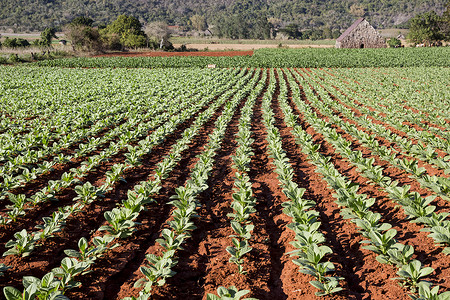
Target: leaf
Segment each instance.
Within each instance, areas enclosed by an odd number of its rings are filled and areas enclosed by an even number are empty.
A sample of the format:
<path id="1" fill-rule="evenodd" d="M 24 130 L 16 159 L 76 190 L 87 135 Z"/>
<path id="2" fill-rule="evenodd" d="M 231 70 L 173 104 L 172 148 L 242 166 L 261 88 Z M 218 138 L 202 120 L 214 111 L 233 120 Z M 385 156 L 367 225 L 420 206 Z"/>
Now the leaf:
<path id="1" fill-rule="evenodd" d="M 426 268 L 422 268 L 420 271 L 420 277 L 424 277 L 430 274 L 434 271 L 434 269 L 430 267 L 424 267 Z"/>
<path id="2" fill-rule="evenodd" d="M 318 289 L 324 291 L 325 289 L 325 287 L 321 282 L 313 280 L 314 281 L 310 281 L 309 283 Z"/>
<path id="3" fill-rule="evenodd" d="M 6 300 L 22 300 L 22 294 L 20 291 L 13 287 L 4 287 L 3 291 L 6 298 Z"/>

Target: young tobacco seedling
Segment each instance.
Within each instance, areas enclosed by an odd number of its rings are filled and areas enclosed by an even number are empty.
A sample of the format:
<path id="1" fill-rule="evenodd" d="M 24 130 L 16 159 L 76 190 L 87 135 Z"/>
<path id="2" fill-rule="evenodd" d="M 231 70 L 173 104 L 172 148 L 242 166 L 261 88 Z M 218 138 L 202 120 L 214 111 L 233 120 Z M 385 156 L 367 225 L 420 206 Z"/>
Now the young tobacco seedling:
<path id="1" fill-rule="evenodd" d="M 439 294 L 439 286 L 436 286 L 432 288 L 430 283 L 425 281 L 422 281 L 418 283 L 418 295 L 408 295 L 414 300 L 446 300 L 450 299 L 450 291 L 449 291 Z"/>
<path id="2" fill-rule="evenodd" d="M 125 238 L 131 236 L 136 229 L 134 227 L 137 223 L 132 220 L 137 219 L 138 213 L 127 208 L 123 207 L 121 208 L 115 208 L 114 207 L 112 211 L 108 211 L 104 213 L 105 218 L 110 225 L 104 225 L 99 228 L 100 231 L 106 230 L 113 236 L 117 238 Z"/>
<path id="3" fill-rule="evenodd" d="M 251 204 L 238 202 L 239 201 L 236 201 L 232 202 L 231 207 L 234 211 L 234 213 L 228 213 L 227 216 L 231 218 L 234 218 L 234 220 L 241 223 L 245 222 L 249 219 L 251 214 L 256 212 L 256 210 Z"/>
<path id="4" fill-rule="evenodd" d="M 74 188 L 77 195 L 73 200 L 76 201 L 80 200 L 79 201 L 85 204 L 89 204 L 91 203 L 99 197 L 104 197 L 103 192 L 98 189 L 89 182 L 87 182 L 83 185 L 79 185 Z"/>
<path id="5" fill-rule="evenodd" d="M 41 300 L 66 300 L 70 299 L 63 295 L 60 289 L 61 282 L 57 279 L 56 279 L 54 274 L 52 272 L 48 273 L 41 279 L 31 276 L 24 276 L 23 281 L 24 291 L 22 292 L 13 287 L 6 287 L 3 289 L 6 300 L 25 300 L 23 299 L 32 300 L 38 299 Z"/>
<path id="6" fill-rule="evenodd" d="M 79 250 L 67 249 L 63 251 L 68 257 L 72 257 L 84 262 L 91 264 L 106 251 L 114 248 L 118 246 L 118 244 L 115 244 L 109 247 L 108 246 L 115 238 L 109 235 L 106 235 L 102 237 L 93 237 L 93 245 L 89 247 L 87 239 L 83 237 L 79 239 L 78 246 Z"/>
<path id="7" fill-rule="evenodd" d="M 7 194 L 8 196 L 9 201 L 12 202 L 13 205 L 6 205 L 6 208 L 11 209 L 16 208 L 20 210 L 21 212 L 24 208 L 24 206 L 27 202 L 26 196 L 27 195 L 23 194 L 16 195 L 8 192 Z"/>
<path id="8" fill-rule="evenodd" d="M 317 278 L 321 283 L 326 273 L 334 271 L 335 267 L 331 262 L 327 262 L 321 263 L 321 260 L 328 254 L 333 253 L 330 247 L 324 245 L 320 246 L 313 244 L 307 248 L 305 252 L 298 252 L 298 255 L 300 255 L 300 259 L 293 260 L 294 263 L 302 267 L 300 270 L 302 273 L 311 275 Z"/>
<path id="9" fill-rule="evenodd" d="M 296 231 L 295 241 L 290 242 L 297 250 L 291 251 L 291 256 L 294 255 L 298 255 L 297 253 L 304 250 L 301 249 L 306 249 L 311 246 L 315 244 L 320 244 L 325 242 L 325 238 L 323 234 L 314 230 L 310 231 L 300 230 L 301 231 Z"/>
<path id="10" fill-rule="evenodd" d="M 162 238 L 155 241 L 159 243 L 159 244 L 167 250 L 184 250 L 181 246 L 183 242 L 186 237 L 186 234 L 184 234 L 176 235 L 175 232 L 168 229 L 163 229 L 161 234 Z"/>
<path id="11" fill-rule="evenodd" d="M 226 250 L 231 256 L 229 260 L 229 262 L 235 263 L 238 267 L 238 271 L 241 275 L 246 273 L 243 269 L 243 261 L 242 257 L 247 253 L 249 253 L 252 249 L 249 245 L 247 241 L 248 240 L 239 241 L 238 239 L 234 238 L 233 237 L 232 242 L 234 246 L 230 246 L 226 248 Z"/>
<path id="12" fill-rule="evenodd" d="M 59 288 L 63 291 L 73 288 L 77 287 L 82 284 L 72 279 L 77 275 L 82 274 L 92 265 L 88 262 L 79 261 L 75 258 L 65 257 L 62 261 L 60 267 L 52 269 L 52 272 L 56 278 L 58 278 L 61 284 Z"/>
<path id="13" fill-rule="evenodd" d="M 318 296 L 322 296 L 329 295 L 333 293 L 336 293 L 343 290 L 343 288 L 339 287 L 338 288 L 339 281 L 337 281 L 343 278 L 329 277 L 324 277 L 322 282 L 318 281 L 310 281 L 310 284 L 317 288 L 318 289 L 322 291 L 320 292 L 316 292 L 315 295 Z"/>
<path id="14" fill-rule="evenodd" d="M 25 229 L 23 229 L 23 230 L 14 234 L 14 238 L 17 240 L 11 240 L 6 243 L 5 247 L 8 248 L 12 248 L 3 253 L 3 256 L 12 255 L 20 255 L 23 257 L 29 256 L 35 247 L 35 238 L 33 235 L 29 235 Z"/>
<path id="15" fill-rule="evenodd" d="M 366 236 L 371 240 L 365 240 L 360 243 L 367 243 L 371 245 L 361 247 L 374 252 L 382 256 L 386 256 L 388 250 L 392 248 L 396 243 L 395 236 L 398 232 L 394 229 L 390 229 L 383 233 L 375 231 L 370 231 Z"/>
<path id="16" fill-rule="evenodd" d="M 415 292 L 419 282 L 420 278 L 424 277 L 432 273 L 434 270 L 433 268 L 429 267 L 422 268 L 421 262 L 417 260 L 413 260 L 408 264 L 404 266 L 396 273 L 402 277 L 396 279 L 404 282 L 405 285 L 409 286 L 412 292 Z"/>
<path id="17" fill-rule="evenodd" d="M 230 236 L 233 237 L 239 237 L 247 240 L 251 238 L 251 231 L 253 231 L 254 227 L 255 226 L 251 224 L 242 226 L 239 222 L 233 221 L 231 221 L 231 226 L 235 233 L 236 231 L 237 235 L 238 236 L 232 235 Z"/>
<path id="18" fill-rule="evenodd" d="M 146 257 L 150 265 L 140 267 L 140 271 L 146 276 L 142 278 L 135 283 L 134 287 L 139 287 L 144 286 L 144 293 L 150 293 L 153 285 L 161 286 L 165 284 L 165 279 L 171 277 L 177 273 L 170 269 L 177 264 L 177 261 L 172 259 L 175 252 L 174 250 L 169 250 L 161 257 L 151 254 L 147 254 Z"/>
<path id="19" fill-rule="evenodd" d="M 213 294 L 208 294 L 207 296 L 207 300 L 240 300 L 241 298 L 242 297 L 250 292 L 249 290 L 244 290 L 240 291 L 234 286 L 229 287 L 228 289 L 222 286 L 217 289 L 218 296 Z M 241 300 L 258 300 L 255 298 L 245 298 Z"/>
<path id="20" fill-rule="evenodd" d="M 428 236 L 432 237 L 435 241 L 435 242 L 446 246 L 448 246 L 444 248 L 442 252 L 447 255 L 450 254 L 450 226 L 445 226 L 447 227 L 441 226 L 434 226 L 431 228 L 426 230 L 431 232 Z M 449 222 L 445 224 L 449 225 Z"/>
<path id="21" fill-rule="evenodd" d="M 414 253 L 414 249 L 413 247 L 409 245 L 405 245 L 398 243 L 392 247 L 392 249 L 387 250 L 387 255 L 389 258 L 387 261 L 386 256 L 380 256 L 376 259 L 382 263 L 393 263 L 400 266 L 407 265 L 411 260 L 412 256 Z"/>

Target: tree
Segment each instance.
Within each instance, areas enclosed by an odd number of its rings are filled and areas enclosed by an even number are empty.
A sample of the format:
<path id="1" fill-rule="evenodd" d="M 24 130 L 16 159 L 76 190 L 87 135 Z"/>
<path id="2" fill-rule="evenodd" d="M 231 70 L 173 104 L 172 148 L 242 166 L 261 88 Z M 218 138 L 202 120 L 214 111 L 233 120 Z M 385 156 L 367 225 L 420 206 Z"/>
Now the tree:
<path id="1" fill-rule="evenodd" d="M 194 15 L 190 18 L 190 21 L 193 27 L 194 28 L 199 31 L 205 31 L 208 27 L 205 16 L 197 15 L 198 14 Z"/>
<path id="2" fill-rule="evenodd" d="M 144 33 L 142 30 L 142 25 L 138 19 L 132 16 L 120 15 L 118 18 L 106 27 L 110 33 L 116 33 L 122 36 L 129 34 L 144 35 Z"/>
<path id="3" fill-rule="evenodd" d="M 73 50 L 85 51 L 92 52 L 97 52 L 102 51 L 103 47 L 98 30 L 92 27 L 94 22 L 91 18 L 83 16 L 73 18 L 72 22 L 65 26 L 65 35 L 71 42 Z"/>
<path id="4" fill-rule="evenodd" d="M 358 17 L 363 17 L 365 14 L 366 13 L 364 7 L 362 5 L 354 4 L 350 6 L 350 14 L 351 14 Z"/>
<path id="5" fill-rule="evenodd" d="M 45 28 L 44 31 L 41 32 L 40 37 L 41 35 L 40 45 L 49 47 L 51 44 L 52 37 L 53 38 L 57 38 L 56 33 L 56 29 L 54 28 Z"/>
<path id="6" fill-rule="evenodd" d="M 401 41 L 399 39 L 395 38 L 392 38 L 388 40 L 387 43 L 388 44 L 390 48 L 396 48 L 401 47 Z"/>
<path id="7" fill-rule="evenodd" d="M 71 42 L 73 50 L 85 51 L 92 52 L 97 52 L 101 51 L 103 47 L 98 30 L 89 26 L 76 22 L 72 22 L 65 27 L 65 35 Z"/>
<path id="8" fill-rule="evenodd" d="M 443 39 L 447 41 L 449 41 L 450 39 L 450 1 L 448 1 L 446 10 L 443 15 L 440 22 L 439 23 L 440 30 L 442 34 Z"/>
<path id="9" fill-rule="evenodd" d="M 9 39 L 11 38 L 6 37 L 3 43 L 3 47 L 8 48 L 21 48 L 30 46 L 30 44 L 27 40 L 19 38 L 15 38 Z"/>
<path id="10" fill-rule="evenodd" d="M 259 16 L 255 21 L 253 25 L 251 26 L 250 37 L 256 39 L 269 39 L 270 37 L 270 32 L 271 26 L 268 20 L 265 16 Z"/>
<path id="11" fill-rule="evenodd" d="M 279 30 L 281 32 L 285 33 L 290 38 L 295 39 L 299 38 L 299 29 L 298 24 L 292 23 Z"/>
<path id="12" fill-rule="evenodd" d="M 142 25 L 138 19 L 132 16 L 120 15 L 117 19 L 110 24 L 104 29 L 100 30 L 103 40 L 108 44 L 106 45 L 117 47 L 117 39 L 121 45 L 130 48 L 144 47 L 146 44 L 146 38 L 145 34 L 142 30 Z"/>
<path id="13" fill-rule="evenodd" d="M 154 39 L 158 42 L 160 50 L 161 49 L 165 48 L 167 49 L 173 47 L 169 40 L 170 38 L 170 31 L 167 24 L 164 22 L 158 21 L 160 22 L 153 22 L 148 24 L 145 28 L 145 32 L 149 38 L 153 38 Z"/>
<path id="14" fill-rule="evenodd" d="M 330 27 L 325 27 L 323 30 L 322 38 L 323 37 L 325 39 L 332 39 L 333 37 L 332 31 Z"/>
<path id="15" fill-rule="evenodd" d="M 147 38 L 143 35 L 132 34 L 128 34 L 123 38 L 121 40 L 122 44 L 127 48 L 131 48 L 144 47 L 147 43 Z"/>
<path id="16" fill-rule="evenodd" d="M 89 27 L 93 27 L 92 26 L 94 22 L 91 18 L 83 16 L 80 16 L 73 19 L 70 24 L 73 25 L 81 25 Z"/>
<path id="17" fill-rule="evenodd" d="M 430 11 L 422 14 L 417 15 L 409 20 L 409 30 L 408 38 L 412 43 L 419 44 L 423 43 L 428 46 L 437 41 L 441 40 L 443 37 L 439 27 L 440 23 L 440 18 L 434 11 Z"/>
<path id="18" fill-rule="evenodd" d="M 249 25 L 242 15 L 238 14 L 240 15 L 235 15 L 223 17 L 219 18 L 216 23 L 216 34 L 220 37 L 227 37 L 233 39 L 244 39 L 249 37 Z"/>

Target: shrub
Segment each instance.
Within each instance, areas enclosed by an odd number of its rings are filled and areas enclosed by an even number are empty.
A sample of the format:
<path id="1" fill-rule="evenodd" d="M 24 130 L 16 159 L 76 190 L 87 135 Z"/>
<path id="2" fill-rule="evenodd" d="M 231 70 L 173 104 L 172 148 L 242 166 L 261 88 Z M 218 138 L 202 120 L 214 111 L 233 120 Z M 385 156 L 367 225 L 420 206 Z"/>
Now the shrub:
<path id="1" fill-rule="evenodd" d="M 387 42 L 390 48 L 396 48 L 401 47 L 401 41 L 399 39 L 395 38 L 392 38 L 387 41 Z"/>

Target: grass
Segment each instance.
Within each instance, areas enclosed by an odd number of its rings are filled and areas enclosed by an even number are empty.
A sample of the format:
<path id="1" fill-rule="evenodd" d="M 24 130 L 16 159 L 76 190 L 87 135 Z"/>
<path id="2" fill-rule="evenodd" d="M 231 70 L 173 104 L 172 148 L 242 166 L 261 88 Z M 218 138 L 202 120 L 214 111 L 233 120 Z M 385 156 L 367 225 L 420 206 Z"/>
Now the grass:
<path id="1" fill-rule="evenodd" d="M 391 38 L 396 37 L 400 34 L 402 34 L 406 37 L 409 31 L 408 29 L 399 29 L 394 28 L 390 29 L 381 29 L 377 31 L 381 34 L 380 35 L 386 38 Z"/>
<path id="2" fill-rule="evenodd" d="M 266 40 L 244 39 L 229 39 L 213 37 L 207 38 L 180 37 L 179 37 L 172 37 L 171 42 L 175 44 L 206 44 L 204 45 L 213 44 L 251 44 L 272 45 L 276 45 L 280 44 L 287 45 L 334 45 L 336 40 L 318 40 L 314 41 L 310 40 Z"/>

